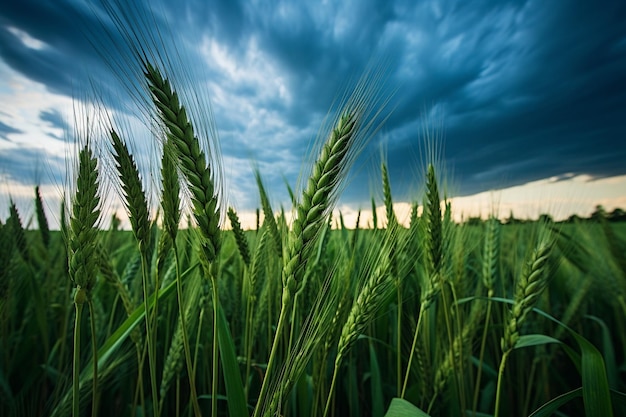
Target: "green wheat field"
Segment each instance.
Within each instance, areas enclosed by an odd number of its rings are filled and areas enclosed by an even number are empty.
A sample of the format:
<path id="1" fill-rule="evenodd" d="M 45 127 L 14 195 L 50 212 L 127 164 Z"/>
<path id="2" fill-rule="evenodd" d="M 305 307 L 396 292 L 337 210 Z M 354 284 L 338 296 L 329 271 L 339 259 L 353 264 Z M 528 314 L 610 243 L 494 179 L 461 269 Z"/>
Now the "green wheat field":
<path id="1" fill-rule="evenodd" d="M 0 416 L 302 416 L 626 416 L 626 224 L 600 211 L 590 219 L 556 224 L 546 217 L 534 222 L 479 220 L 457 223 L 445 191 L 446 179 L 435 152 L 427 152 L 421 168 L 421 193 L 415 197 L 410 219 L 398 219 L 393 209 L 392 188 L 384 158 L 380 164 L 382 198 L 372 196 L 372 205 L 385 204 L 386 216 L 347 229 L 335 206 L 356 159 L 386 118 L 389 98 L 382 94 L 383 72 L 371 69 L 330 113 L 296 189 L 289 188 L 293 207 L 273 207 L 259 170 L 255 170 L 258 194 L 257 227 L 243 231 L 237 211 L 229 205 L 214 121 L 206 100 L 190 87 L 195 79 L 147 33 L 119 29 L 127 43 L 124 77 L 152 136 L 154 150 L 150 175 L 139 170 L 133 137 L 97 104 L 91 118 L 77 123 L 75 154 L 68 156 L 70 174 L 59 214 L 60 231 L 50 229 L 39 187 L 33 187 L 33 218 L 24 218 L 11 201 L 8 217 L 0 220 Z M 111 209 L 110 195 L 117 195 L 130 221 L 126 231 Z M 104 54 L 115 59 L 115 50 Z"/>

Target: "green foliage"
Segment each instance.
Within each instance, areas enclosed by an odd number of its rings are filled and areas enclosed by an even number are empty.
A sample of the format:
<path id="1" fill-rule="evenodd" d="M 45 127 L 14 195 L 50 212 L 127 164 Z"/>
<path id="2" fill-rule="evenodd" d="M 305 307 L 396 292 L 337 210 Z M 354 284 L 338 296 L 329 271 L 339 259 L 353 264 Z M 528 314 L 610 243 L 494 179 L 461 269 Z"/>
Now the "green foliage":
<path id="1" fill-rule="evenodd" d="M 379 123 L 379 73 L 369 73 L 333 117 L 297 194 L 289 188 L 294 215 L 289 224 L 284 208 L 273 209 L 259 172 L 255 171 L 264 219 L 257 208 L 256 231 L 244 231 L 234 208 L 227 211 L 234 231 L 221 229 L 225 204 L 219 149 L 204 136 L 212 126 L 210 109 L 202 108 L 200 94 L 184 94 L 187 79 L 169 70 L 178 68 L 174 57 L 142 42 L 159 42 L 125 26 L 125 13 L 106 5 L 134 57 L 126 57 L 136 74 L 123 74 L 142 84 L 146 102 L 142 104 L 159 156 L 161 181 L 144 181 L 127 144 L 113 130 L 108 139 L 92 137 L 77 155 L 77 177 L 59 231 L 49 231 L 38 187 L 34 190 L 38 230 L 24 229 L 16 206 L 11 201 L 8 218 L 0 221 L 0 416 L 84 415 L 90 407 L 93 414 L 127 416 L 210 415 L 215 416 L 430 416 L 547 415 L 558 410 L 564 415 L 623 416 L 626 385 L 626 228 L 619 210 L 607 215 L 600 206 L 591 221 L 557 224 L 545 215 L 540 222 L 520 222 L 511 213 L 508 221 L 472 219 L 463 225 L 453 222 L 451 203 L 446 199 L 434 161 L 426 161 L 423 202 L 412 201 L 409 228 L 395 214 L 387 165 L 382 163 L 382 188 L 387 222 L 378 221 L 375 197 L 371 198 L 372 222 L 366 226 L 349 230 L 340 215 L 341 230 L 330 230 L 337 221 L 332 215 L 352 164 Z M 120 189 L 133 232 L 122 230 L 115 214 L 107 213 L 100 181 Z M 104 141 L 113 149 L 114 168 L 94 152 Z M 109 231 L 97 228 L 103 216 L 113 217 Z M 91 321 L 81 320 L 83 302 L 88 302 Z"/>
<path id="2" fill-rule="evenodd" d="M 458 233 L 441 235 L 443 240 L 477 241 L 475 245 L 443 244 L 440 267 L 446 277 L 457 259 L 464 259 L 459 279 L 444 285 L 470 295 L 464 300 L 459 299 L 453 311 L 483 310 L 487 301 L 471 294 L 485 294 L 485 277 L 495 293 L 490 303 L 493 313 L 490 320 L 468 314 L 451 314 L 452 346 L 446 335 L 442 303 L 436 302 L 426 311 L 416 345 L 417 354 L 408 372 L 406 396 L 402 401 L 396 396 L 396 298 L 394 291 L 372 292 L 367 285 L 375 286 L 376 268 L 386 269 L 384 259 L 391 259 L 379 245 L 396 248 L 395 261 L 403 275 L 402 364 L 406 365 L 420 299 L 420 286 L 413 282 L 431 268 L 430 257 L 416 257 L 420 247 L 430 247 L 422 228 L 408 239 L 409 228 L 382 235 L 371 229 L 353 230 L 324 231 L 305 271 L 313 295 L 329 272 L 333 275 L 327 293 L 332 312 L 323 313 L 312 297 L 297 297 L 300 314 L 290 325 L 297 336 L 302 328 L 300 347 L 312 333 L 304 324 L 310 310 L 329 317 L 322 339 L 317 334 L 311 358 L 298 368 L 302 373 L 296 383 L 284 381 L 280 384 L 298 395 L 284 392 L 280 401 L 283 414 L 294 415 L 305 410 L 312 415 L 320 415 L 331 395 L 332 365 L 336 363 L 342 328 L 347 325 L 333 396 L 328 415 L 379 415 L 381 408 L 387 417 L 404 414 L 438 416 L 456 412 L 460 387 L 468 405 L 476 388 L 479 397 L 491 400 L 477 402 L 477 416 L 493 413 L 493 391 L 501 349 L 499 341 L 519 287 L 507 277 L 532 277 L 533 262 L 543 261 L 541 254 L 533 255 L 535 236 L 540 236 L 537 224 L 497 225 L 497 238 L 494 234 L 495 221 L 491 220 L 483 226 L 453 225 Z M 525 308 L 523 324 L 515 327 L 520 334 L 504 371 L 502 414 L 545 415 L 551 409 L 575 416 L 583 403 L 590 416 L 597 412 L 618 415 L 626 385 L 623 371 L 626 355 L 623 334 L 618 330 L 623 322 L 621 303 L 606 296 L 621 284 L 601 271 L 619 271 L 619 260 L 613 258 L 610 242 L 623 244 L 624 228 L 618 224 L 562 225 L 550 256 L 561 260 L 548 269 L 547 285 L 542 296 L 533 296 L 535 308 L 568 318 L 569 330 Z M 72 299 L 65 258 L 51 256 L 47 264 L 36 260 L 27 265 L 22 257 L 8 258 L 3 270 L 2 337 L 1 409 L 3 415 L 62 415 L 70 410 Z M 280 299 L 280 261 L 268 233 L 243 232 L 252 252 L 251 268 L 244 268 L 233 232 L 225 232 L 217 281 L 234 289 L 221 292 L 219 329 L 221 358 L 219 396 L 227 407 L 224 415 L 250 415 L 255 405 L 272 340 L 271 326 L 277 322 Z M 133 332 L 145 343 L 145 328 L 138 325 L 145 320 L 141 286 L 136 285 L 140 263 L 133 235 L 123 230 L 96 231 L 98 275 L 104 279 L 95 280 L 90 293 L 104 311 L 97 328 L 100 415 L 130 415 L 130 410 L 139 407 L 151 415 L 146 372 L 139 373 Z M 199 399 L 210 393 L 212 320 L 186 320 Z M 174 341 L 179 318 L 176 297 L 176 282 L 167 275 L 159 296 L 156 374 L 163 374 L 168 346 Z M 183 228 L 177 237 L 183 287 L 196 292 L 193 282 L 201 282 L 202 268 L 197 268 L 197 235 Z M 190 393 L 184 366 L 161 395 L 162 415 L 170 415 L 187 407 Z M 88 410 L 93 369 L 89 325 L 83 320 L 80 381 L 81 410 Z M 35 278 L 47 296 L 40 307 L 51 348 L 47 354 L 43 343 L 32 344 L 30 340 L 42 340 L 41 325 L 34 319 L 35 290 L 23 277 L 48 277 L 46 281 Z M 365 307 L 367 322 L 349 314 L 361 294 L 371 294 Z M 13 242 L 8 219 L 0 226 L 1 245 L 10 253 Z M 32 254 L 40 243 L 37 232 L 25 230 L 26 249 Z M 60 253 L 64 245 L 59 232 L 50 231 L 50 253 Z M 477 360 L 483 333 L 486 338 L 482 363 Z M 477 387 L 475 371 L 478 363 L 485 370 Z M 463 367 L 462 378 L 446 369 Z M 115 250 L 105 250 L 108 240 L 117 242 Z M 605 226 L 612 228 L 612 241 L 606 240 Z M 163 263 L 170 271 L 174 266 L 172 257 Z M 577 310 L 568 314 L 572 299 L 576 302 Z M 608 270 L 600 268 L 601 262 L 611 261 Z M 156 247 L 149 256 L 156 258 L 160 252 Z M 450 297 L 452 293 L 446 290 L 437 297 Z M 204 304 L 212 308 L 208 292 Z M 520 291 L 520 301 L 530 295 Z M 195 303 L 187 290 L 188 303 Z"/>

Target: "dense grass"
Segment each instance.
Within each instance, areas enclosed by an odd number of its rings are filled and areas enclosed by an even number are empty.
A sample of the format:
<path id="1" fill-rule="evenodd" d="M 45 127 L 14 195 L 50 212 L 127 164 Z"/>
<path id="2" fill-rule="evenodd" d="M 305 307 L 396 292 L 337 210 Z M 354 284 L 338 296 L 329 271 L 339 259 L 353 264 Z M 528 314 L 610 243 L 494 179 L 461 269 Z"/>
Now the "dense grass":
<path id="1" fill-rule="evenodd" d="M 304 273 L 307 277 L 279 354 L 280 364 L 291 364 L 308 346 L 311 350 L 291 381 L 283 381 L 281 373 L 272 376 L 272 392 L 283 390 L 277 404 L 283 416 L 321 415 L 329 399 L 329 415 L 384 415 L 393 397 L 399 397 L 398 384 L 408 374 L 405 399 L 432 415 L 493 414 L 504 330 L 510 318 L 510 305 L 497 301 L 487 302 L 485 241 L 491 238 L 487 223 L 472 226 L 447 223 L 443 215 L 442 284 L 431 306 L 425 309 L 411 367 L 407 369 L 416 322 L 429 287 L 425 218 L 416 218 L 410 228 L 388 229 L 325 230 L 318 240 Z M 70 281 L 63 233 L 21 229 L 17 211 L 2 223 L 1 373 L 0 378 L 1 415 L 67 415 L 71 406 L 73 305 L 75 291 Z M 498 225 L 499 230 L 492 282 L 494 296 L 513 300 L 526 261 L 541 231 L 550 229 L 555 244 L 550 256 L 546 287 L 535 307 L 559 319 L 595 345 L 605 360 L 609 388 L 624 392 L 626 351 L 623 256 L 625 224 L 551 225 L 528 223 L 521 225 Z M 149 367 L 140 360 L 146 345 L 145 326 L 137 319 L 134 332 L 120 333 L 129 315 L 142 303 L 141 255 L 133 234 L 115 228 L 97 233 L 95 284 L 91 290 L 96 333 L 92 339 L 88 317 L 81 320 L 81 408 L 85 414 L 90 406 L 92 342 L 107 357 L 100 362 L 97 398 L 99 415 L 152 415 Z M 264 227 L 257 231 L 225 232 L 215 269 L 220 301 L 237 359 L 235 370 L 223 361 L 219 369 L 218 415 L 233 415 L 226 405 L 230 398 L 224 374 L 237 372 L 242 381 L 250 415 L 256 404 L 281 307 L 281 262 Z M 541 344 L 512 351 L 502 377 L 500 415 L 527 415 L 558 396 L 581 387 L 585 381 L 561 344 Z M 200 412 L 210 414 L 213 332 L 211 286 L 198 266 L 197 234 L 182 229 L 177 237 L 188 334 Z M 155 370 L 162 415 L 185 415 L 191 411 L 189 384 L 180 333 L 180 318 L 175 291 L 163 291 L 156 322 Z M 371 277 L 379 273 L 383 282 L 358 326 L 347 330 L 356 332 L 340 363 L 336 362 L 339 341 L 351 312 Z M 578 352 L 575 338 L 559 325 L 532 311 L 520 327 L 520 333 L 551 335 Z M 162 290 L 177 279 L 172 252 L 163 263 Z M 561 407 L 562 415 L 584 415 L 580 397 Z M 159 253 L 154 244 L 150 256 L 150 282 L 154 282 Z M 309 315 L 325 317 L 323 333 L 316 332 Z M 333 395 L 329 392 L 335 363 L 339 367 Z M 383 258 L 392 259 L 394 265 L 376 273 Z M 616 416 L 623 410 L 623 401 L 614 393 Z M 153 225 L 151 236 L 156 242 L 165 232 Z M 402 312 L 399 317 L 396 286 L 400 286 Z M 276 220 L 282 235 L 289 233 L 280 218 Z M 253 255 L 248 264 L 242 256 L 246 249 Z M 393 240 L 394 255 L 389 258 L 389 239 Z"/>
<path id="2" fill-rule="evenodd" d="M 408 227 L 396 218 L 386 160 L 381 167 L 385 218 L 374 218 L 373 225 L 348 230 L 332 215 L 354 161 L 388 116 L 384 69 L 373 66 L 329 112 L 295 191 L 291 189 L 292 217 L 270 203 L 260 171 L 255 171 L 260 203 L 257 230 L 240 230 L 237 211 L 228 205 L 216 126 L 202 83 L 196 83 L 193 68 L 184 63 L 166 28 L 153 29 L 154 17 L 116 0 L 102 1 L 114 28 L 106 27 L 110 37 L 124 43 L 102 44 L 104 38 L 91 39 L 130 94 L 150 137 L 150 172 L 143 172 L 135 160 L 133 136 L 99 102 L 75 134 L 78 144 L 59 217 L 61 232 L 50 231 L 38 188 L 34 191 L 36 227 L 26 228 L 14 203 L 0 223 L 0 416 L 270 416 L 514 416 L 579 415 L 598 416 L 625 415 L 626 367 L 626 228 L 597 215 L 595 222 L 563 225 L 547 221 L 504 225 L 495 219 L 457 225 L 443 190 L 435 148 L 426 152 L 423 194 L 415 197 Z M 126 210 L 132 231 L 119 230 L 119 220 L 107 221 L 114 200 Z M 227 216 L 234 231 L 223 228 Z"/>

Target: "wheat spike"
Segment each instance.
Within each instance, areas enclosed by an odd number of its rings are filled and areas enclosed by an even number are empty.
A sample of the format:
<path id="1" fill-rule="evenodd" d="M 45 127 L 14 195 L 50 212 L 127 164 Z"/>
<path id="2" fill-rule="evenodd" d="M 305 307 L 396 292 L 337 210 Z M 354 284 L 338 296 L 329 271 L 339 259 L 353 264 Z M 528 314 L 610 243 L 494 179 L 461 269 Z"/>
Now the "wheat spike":
<path id="1" fill-rule="evenodd" d="M 88 295 L 95 284 L 96 272 L 98 268 L 95 253 L 97 234 L 96 224 L 100 215 L 99 205 L 100 199 L 98 195 L 98 178 L 97 161 L 87 143 L 79 152 L 79 164 L 75 195 L 72 204 L 72 212 L 69 227 L 68 252 L 70 277 L 79 289 L 78 297 L 81 290 L 87 292 L 82 295 Z"/>
<path id="2" fill-rule="evenodd" d="M 145 76 L 148 82 L 153 101 L 158 110 L 160 118 L 168 133 L 168 140 L 172 140 L 182 170 L 188 182 L 192 197 L 194 216 L 203 238 L 201 244 L 204 257 L 207 262 L 213 262 L 221 246 L 219 225 L 220 219 L 220 211 L 211 168 L 207 163 L 206 156 L 195 133 L 184 106 L 180 102 L 177 93 L 172 88 L 168 79 L 164 78 L 158 68 L 146 61 L 145 66 Z"/>
<path id="3" fill-rule="evenodd" d="M 503 352 L 509 352 L 514 348 L 520 336 L 520 330 L 527 316 L 534 307 L 537 301 L 547 284 L 547 276 L 546 272 L 549 257 L 552 246 L 552 242 L 545 237 L 536 245 L 527 261 L 523 272 L 516 286 L 513 306 L 509 314 L 508 324 L 506 325 L 504 335 L 501 341 L 501 347 Z"/>
<path id="4" fill-rule="evenodd" d="M 280 233 L 278 227 L 269 199 L 262 180 L 260 172 L 255 168 L 254 173 L 259 191 L 261 203 L 264 215 L 264 225 L 266 224 L 273 240 L 276 251 L 279 257 L 283 256 L 282 238 Z"/>
<path id="5" fill-rule="evenodd" d="M 48 248 L 50 243 L 50 231 L 48 221 L 44 209 L 43 204 L 43 200 L 41 194 L 40 187 L 36 185 L 35 190 L 35 205 L 36 213 L 40 234 L 45 247 Z"/>
<path id="6" fill-rule="evenodd" d="M 28 263 L 31 257 L 25 232 L 15 202 L 11 200 L 9 208 L 10 214 L 6 224 L 11 228 L 12 238 L 19 253 L 23 260 Z"/>
<path id="7" fill-rule="evenodd" d="M 325 224 L 325 217 L 328 212 L 333 197 L 336 193 L 336 187 L 344 170 L 345 162 L 358 126 L 358 114 L 353 112 L 343 114 L 322 149 L 306 188 L 303 193 L 301 202 L 297 207 L 297 217 L 294 221 L 293 228 L 294 236 L 289 242 L 283 273 L 283 285 L 292 297 L 300 288 L 303 271 L 306 264 L 305 250 Z"/>
<path id="8" fill-rule="evenodd" d="M 247 239 L 239 221 L 237 214 L 232 207 L 229 207 L 227 214 L 229 219 L 231 223 L 232 228 L 240 254 L 245 264 L 248 266 L 250 265 L 251 259 L 249 247 Z"/>
<path id="9" fill-rule="evenodd" d="M 383 188 L 384 202 L 386 210 L 387 222 L 387 227 L 390 228 L 394 226 L 397 222 L 397 218 L 394 211 L 393 206 L 393 202 L 392 198 L 391 187 L 387 165 L 383 162 L 381 165 L 382 177 Z"/>
<path id="10" fill-rule="evenodd" d="M 342 328 L 338 344 L 335 365 L 337 368 L 347 351 L 357 338 L 363 331 L 367 325 L 375 316 L 380 306 L 381 302 L 393 286 L 393 282 L 390 278 L 389 273 L 391 266 L 389 252 L 390 246 L 386 250 L 381 252 L 377 261 L 374 266 L 374 270 L 369 273 L 367 280 L 358 295 L 351 308 L 345 323 Z"/>
<path id="11" fill-rule="evenodd" d="M 126 144 L 122 140 L 114 129 L 110 129 L 110 133 L 113 149 L 113 155 L 121 184 L 124 199 L 124 203 L 129 214 L 129 218 L 133 232 L 138 243 L 140 251 L 144 253 L 148 250 L 150 243 L 150 223 L 148 213 L 148 207 L 146 198 L 137 166 L 133 157 L 130 153 Z"/>
<path id="12" fill-rule="evenodd" d="M 439 271 L 441 265 L 442 253 L 442 220 L 440 202 L 440 197 L 434 168 L 432 164 L 429 164 L 427 172 L 426 195 L 425 213 L 427 234 L 426 242 L 428 248 L 427 252 L 431 270 L 435 272 Z"/>
<path id="13" fill-rule="evenodd" d="M 484 285 L 488 290 L 490 296 L 493 295 L 495 280 L 497 276 L 500 246 L 500 231 L 499 222 L 495 217 L 491 217 L 486 223 L 486 227 L 487 227 L 484 247 L 482 280 Z"/>

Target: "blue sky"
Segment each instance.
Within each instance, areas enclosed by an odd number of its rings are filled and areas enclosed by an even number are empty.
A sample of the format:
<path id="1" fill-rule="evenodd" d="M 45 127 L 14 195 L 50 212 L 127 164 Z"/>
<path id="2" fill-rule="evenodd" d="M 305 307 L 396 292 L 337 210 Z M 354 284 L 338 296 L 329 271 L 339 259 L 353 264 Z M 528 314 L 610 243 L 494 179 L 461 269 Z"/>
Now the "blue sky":
<path id="1" fill-rule="evenodd" d="M 241 211 L 252 211 L 259 205 L 250 162 L 257 162 L 275 204 L 290 208 L 284 180 L 295 186 L 306 152 L 336 97 L 376 59 L 387 64 L 387 84 L 394 93 L 388 120 L 364 151 L 344 191 L 340 204 L 345 211 L 369 207 L 372 194 L 379 199 L 377 168 L 382 148 L 388 163 L 396 202 L 419 200 L 422 136 L 425 124 L 438 128 L 443 158 L 454 185 L 452 194 L 465 198 L 494 189 L 520 190 L 524 184 L 570 184 L 564 195 L 580 194 L 611 207 L 626 201 L 626 59 L 626 4 L 622 1 L 447 1 L 383 0 L 299 2 L 275 1 L 122 1 L 143 17 L 150 3 L 154 20 L 171 30 L 184 67 L 195 68 L 193 79 L 209 94 L 220 139 L 229 199 Z M 97 49 L 104 50 L 109 60 L 122 50 L 109 42 L 121 42 L 98 0 L 0 0 L 0 192 L 2 205 L 39 182 L 50 198 L 64 181 L 69 132 L 74 124 L 73 102 L 98 92 L 107 99 L 110 111 L 122 114 L 133 105 L 127 91 Z M 530 191 L 523 191 L 536 205 L 559 206 L 559 211 L 586 211 L 590 208 L 556 201 L 553 191 L 544 191 L 543 198 Z M 139 134 L 134 140 L 140 154 L 150 139 Z"/>

